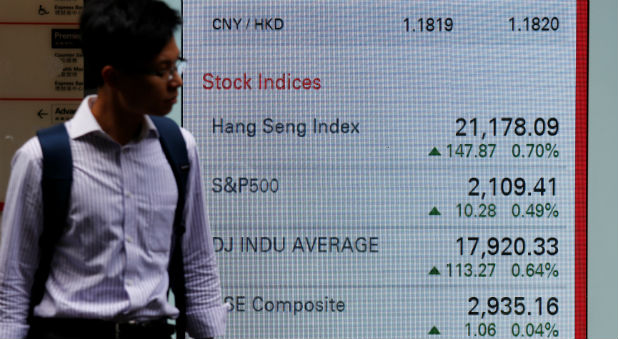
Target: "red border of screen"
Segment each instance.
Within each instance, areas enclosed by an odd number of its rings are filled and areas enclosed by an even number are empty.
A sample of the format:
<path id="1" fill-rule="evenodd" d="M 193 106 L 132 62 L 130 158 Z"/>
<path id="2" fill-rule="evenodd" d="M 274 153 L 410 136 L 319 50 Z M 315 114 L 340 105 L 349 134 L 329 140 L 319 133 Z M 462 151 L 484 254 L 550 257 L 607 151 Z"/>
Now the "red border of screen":
<path id="1" fill-rule="evenodd" d="M 575 146 L 575 275 L 575 303 L 574 307 L 575 317 L 575 339 L 587 338 L 587 193 L 588 121 L 588 24 L 589 0 L 577 0 L 576 70 L 576 86 L 575 111 L 576 115 Z"/>

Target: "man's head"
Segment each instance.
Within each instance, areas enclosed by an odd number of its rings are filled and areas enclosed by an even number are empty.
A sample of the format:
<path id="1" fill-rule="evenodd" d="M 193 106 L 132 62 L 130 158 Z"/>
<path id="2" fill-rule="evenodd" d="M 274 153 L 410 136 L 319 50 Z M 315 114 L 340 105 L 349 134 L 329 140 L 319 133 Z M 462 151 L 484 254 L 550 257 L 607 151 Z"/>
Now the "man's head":
<path id="1" fill-rule="evenodd" d="M 177 88 L 182 85 L 182 81 L 174 71 L 179 52 L 173 37 L 174 30 L 180 25 L 181 19 L 176 11 L 172 10 L 163 2 L 156 0 L 87 0 L 81 16 L 80 25 L 82 37 L 82 49 L 84 54 L 86 77 L 93 80 L 99 89 L 105 86 L 111 87 L 118 96 L 118 102 L 128 110 L 136 110 L 142 113 L 162 115 L 167 113 L 173 104 Z"/>

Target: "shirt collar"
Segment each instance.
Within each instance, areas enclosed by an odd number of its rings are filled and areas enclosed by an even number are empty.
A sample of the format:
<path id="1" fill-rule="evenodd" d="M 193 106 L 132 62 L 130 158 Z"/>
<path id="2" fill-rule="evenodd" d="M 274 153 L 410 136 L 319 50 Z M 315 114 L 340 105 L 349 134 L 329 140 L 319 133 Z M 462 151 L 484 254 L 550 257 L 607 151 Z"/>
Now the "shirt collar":
<path id="1" fill-rule="evenodd" d="M 154 136 L 158 138 L 159 136 L 158 130 L 148 115 L 145 115 L 145 125 L 142 129 L 142 131 L 139 138 L 140 140 L 148 136 Z"/>
<path id="2" fill-rule="evenodd" d="M 67 131 L 71 139 L 76 139 L 91 133 L 98 132 L 107 136 L 98 123 L 92 113 L 91 109 L 97 99 L 97 95 L 88 95 L 81 103 L 74 116 L 67 124 Z M 152 136 L 159 137 L 157 129 L 149 117 L 145 115 L 145 124 L 142 125 L 142 130 L 138 136 L 137 141 L 141 140 L 147 137 Z"/>

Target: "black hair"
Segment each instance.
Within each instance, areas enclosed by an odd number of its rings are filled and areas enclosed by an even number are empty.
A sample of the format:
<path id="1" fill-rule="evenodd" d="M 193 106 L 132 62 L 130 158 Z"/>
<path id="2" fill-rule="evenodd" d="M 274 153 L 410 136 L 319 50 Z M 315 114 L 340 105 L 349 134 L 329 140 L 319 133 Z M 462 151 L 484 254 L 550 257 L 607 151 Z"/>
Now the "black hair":
<path id="1" fill-rule="evenodd" d="M 86 87 L 93 85 L 98 87 L 104 84 L 100 73 L 104 66 L 109 65 L 126 72 L 144 69 L 160 52 L 172 38 L 175 30 L 182 22 L 178 12 L 173 10 L 164 3 L 157 0 L 86 0 L 80 20 L 80 25 L 86 82 Z"/>

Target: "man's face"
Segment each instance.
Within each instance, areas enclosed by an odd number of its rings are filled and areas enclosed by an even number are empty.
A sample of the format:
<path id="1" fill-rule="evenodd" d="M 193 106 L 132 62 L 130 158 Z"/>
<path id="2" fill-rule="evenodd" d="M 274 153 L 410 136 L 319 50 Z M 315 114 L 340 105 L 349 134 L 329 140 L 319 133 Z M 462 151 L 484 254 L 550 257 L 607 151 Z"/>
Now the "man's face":
<path id="1" fill-rule="evenodd" d="M 163 116 L 169 113 L 172 107 L 177 101 L 178 88 L 182 86 L 182 79 L 175 71 L 175 66 L 179 56 L 179 50 L 173 37 L 149 65 L 144 66 L 148 70 L 147 74 L 127 75 L 120 83 L 119 87 L 121 95 L 120 103 L 126 111 L 138 114 L 147 114 L 159 116 Z M 168 79 L 171 72 L 172 78 Z"/>

